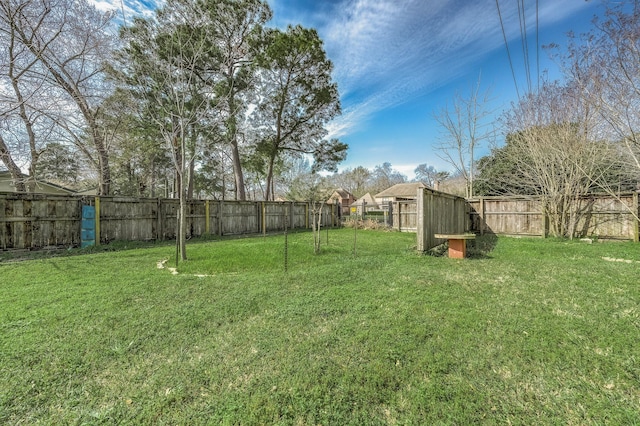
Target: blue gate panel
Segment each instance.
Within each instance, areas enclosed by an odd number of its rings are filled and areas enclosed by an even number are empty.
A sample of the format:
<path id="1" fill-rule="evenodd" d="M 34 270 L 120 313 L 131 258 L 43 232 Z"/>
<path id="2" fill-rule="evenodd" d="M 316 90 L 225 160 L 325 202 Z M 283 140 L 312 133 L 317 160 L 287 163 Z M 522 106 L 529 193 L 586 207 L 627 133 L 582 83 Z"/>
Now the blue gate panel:
<path id="1" fill-rule="evenodd" d="M 83 205 L 82 208 L 81 233 L 81 247 L 86 247 L 95 245 L 95 241 L 96 235 L 95 230 L 96 226 L 95 217 L 95 207 L 93 206 Z"/>

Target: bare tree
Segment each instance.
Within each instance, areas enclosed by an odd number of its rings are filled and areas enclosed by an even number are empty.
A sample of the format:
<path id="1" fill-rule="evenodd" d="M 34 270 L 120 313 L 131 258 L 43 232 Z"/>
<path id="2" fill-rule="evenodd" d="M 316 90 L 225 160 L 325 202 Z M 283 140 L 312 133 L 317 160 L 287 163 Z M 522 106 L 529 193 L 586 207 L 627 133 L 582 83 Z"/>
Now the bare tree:
<path id="1" fill-rule="evenodd" d="M 32 179 L 36 176 L 38 158 L 42 148 L 42 141 L 38 142 L 36 136 L 37 121 L 43 118 L 42 108 L 35 104 L 46 94 L 42 90 L 44 79 L 44 75 L 37 60 L 20 40 L 17 30 L 23 9 L 29 4 L 3 0 L 0 4 L 0 40 L 2 44 L 0 55 L 0 122 L 4 125 L 0 135 L 0 150 L 3 162 L 12 174 L 12 178 L 18 192 L 27 190 L 20 167 L 15 162 L 19 159 L 29 164 L 29 174 Z"/>
<path id="2" fill-rule="evenodd" d="M 392 168 L 392 163 L 386 162 L 381 165 L 376 165 L 370 176 L 368 184 L 370 190 L 376 193 L 384 190 L 394 185 L 401 183 L 405 183 L 407 180 L 406 176 L 400 172 Z"/>
<path id="3" fill-rule="evenodd" d="M 441 153 L 441 158 L 453 166 L 456 172 L 466 180 L 466 197 L 473 197 L 473 190 L 475 167 L 475 152 L 480 145 L 491 140 L 494 132 L 486 121 L 493 112 L 489 110 L 490 90 L 480 93 L 480 77 L 467 98 L 457 93 L 454 99 L 452 105 L 442 108 L 435 118 L 442 128 L 441 144 L 437 147 Z"/>
<path id="4" fill-rule="evenodd" d="M 425 183 L 429 186 L 433 188 L 438 189 L 440 183 L 449 177 L 449 172 L 443 171 L 437 171 L 434 166 L 428 165 L 425 163 L 418 165 L 414 171 L 417 180 L 421 181 Z"/>
<path id="5" fill-rule="evenodd" d="M 593 111 L 582 101 L 579 88 L 545 83 L 539 93 L 526 95 L 506 114 L 507 148 L 501 152 L 503 161 L 509 165 L 510 172 L 503 175 L 502 179 L 509 180 L 511 186 L 529 195 L 541 196 L 545 212 L 549 219 L 549 230 L 552 235 L 571 238 L 575 236 L 578 223 L 584 213 L 586 206 L 580 202 L 581 197 L 593 191 L 593 177 L 602 172 L 602 165 L 611 163 L 607 160 L 609 152 L 604 145 L 593 138 L 595 121 Z"/>
<path id="6" fill-rule="evenodd" d="M 370 170 L 362 166 L 358 166 L 354 168 L 348 168 L 340 172 L 329 176 L 329 180 L 334 188 L 342 188 L 350 192 L 357 198 L 361 197 L 369 191 L 368 183 L 371 177 L 372 173 Z"/>
<path id="7" fill-rule="evenodd" d="M 605 3 L 607 8 L 603 18 L 594 18 L 593 27 L 589 33 L 578 36 L 571 34 L 566 52 L 560 52 L 558 45 L 553 45 L 562 64 L 567 78 L 580 88 L 583 100 L 598 116 L 597 136 L 613 151 L 610 160 L 617 164 L 619 180 L 611 179 L 611 164 L 601 163 L 602 169 L 599 174 L 589 176 L 599 188 L 613 196 L 618 196 L 622 190 L 637 187 L 640 180 L 640 116 L 638 110 L 640 103 L 640 2 L 635 1 Z M 638 213 L 633 211 L 634 216 L 638 219 Z"/>
<path id="8" fill-rule="evenodd" d="M 36 66 L 46 86 L 47 96 L 57 100 L 57 110 L 49 109 L 40 112 L 45 114 L 59 126 L 74 134 L 73 138 L 83 152 L 94 160 L 100 177 L 99 194 L 109 194 L 110 174 L 108 148 L 97 119 L 102 101 L 110 91 L 110 86 L 105 82 L 103 70 L 106 57 L 113 50 L 115 38 L 109 33 L 112 15 L 100 13 L 85 0 L 2 0 L 3 8 L 10 14 L 9 29 L 13 42 L 13 50 L 21 55 L 29 54 L 29 59 L 22 59 L 30 65 L 22 69 L 32 71 Z M 24 113 L 19 111 L 30 139 L 36 137 L 28 133 L 33 129 Z M 85 144 L 85 132 L 89 135 L 90 147 Z M 33 160 L 37 160 L 37 153 L 34 147 L 31 154 Z M 18 80 L 25 76 L 14 72 L 13 76 Z M 26 104 L 24 99 L 18 102 L 19 109 Z"/>

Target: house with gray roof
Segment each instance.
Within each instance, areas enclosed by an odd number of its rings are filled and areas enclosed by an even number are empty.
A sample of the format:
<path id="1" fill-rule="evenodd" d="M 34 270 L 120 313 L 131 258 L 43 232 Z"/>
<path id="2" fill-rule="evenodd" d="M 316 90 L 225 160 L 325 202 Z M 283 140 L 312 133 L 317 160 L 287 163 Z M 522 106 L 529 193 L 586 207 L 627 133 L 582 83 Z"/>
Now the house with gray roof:
<path id="1" fill-rule="evenodd" d="M 413 200 L 417 199 L 418 188 L 430 188 L 422 182 L 411 182 L 409 183 L 402 183 L 394 185 L 374 195 L 375 200 L 383 209 L 387 210 L 389 204 L 398 201 Z"/>
<path id="2" fill-rule="evenodd" d="M 73 190 L 64 187 L 53 183 L 37 179 L 32 179 L 29 175 L 21 174 L 20 179 L 27 185 L 33 185 L 33 193 L 40 193 L 62 195 L 67 195 L 74 194 Z M 0 170 L 0 192 L 16 192 L 15 183 L 10 172 L 7 170 Z"/>
<path id="3" fill-rule="evenodd" d="M 371 194 L 367 193 L 351 204 L 351 209 L 356 208 L 356 212 L 359 216 L 367 212 L 376 210 L 380 210 L 380 206 Z"/>

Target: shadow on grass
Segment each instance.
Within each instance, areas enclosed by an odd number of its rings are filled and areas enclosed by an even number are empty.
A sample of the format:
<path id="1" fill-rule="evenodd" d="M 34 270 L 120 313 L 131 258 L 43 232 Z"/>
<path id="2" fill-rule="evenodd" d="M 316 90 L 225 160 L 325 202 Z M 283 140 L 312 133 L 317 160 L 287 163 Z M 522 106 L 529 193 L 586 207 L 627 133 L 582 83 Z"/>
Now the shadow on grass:
<path id="1" fill-rule="evenodd" d="M 492 233 L 488 233 L 481 236 L 477 236 L 476 239 L 471 242 L 467 250 L 467 256 L 472 259 L 487 259 L 491 258 L 490 254 L 495 248 L 497 244 L 498 240 L 497 236 Z"/>
<path id="2" fill-rule="evenodd" d="M 490 259 L 491 257 L 490 253 L 495 249 L 498 239 L 496 235 L 492 233 L 488 233 L 481 236 L 477 236 L 474 240 L 467 241 L 467 258 L 472 259 Z M 446 242 L 433 248 L 427 252 L 430 255 L 436 257 L 446 257 L 448 254 L 448 243 Z"/>
<path id="3" fill-rule="evenodd" d="M 8 250 L 4 251 L 0 250 L 0 264 L 40 259 L 46 259 L 58 257 L 66 257 L 107 252 L 115 252 L 156 247 L 171 246 L 175 246 L 176 242 L 175 238 L 168 238 L 159 240 L 138 241 L 116 240 L 104 241 L 99 245 L 94 245 L 82 248 L 77 246 L 65 247 L 67 246 L 53 246 L 45 248 Z M 264 237 L 264 234 L 252 233 L 254 234 L 236 234 L 220 236 L 218 235 L 205 235 L 187 238 L 187 252 L 189 252 L 189 246 L 194 244 L 211 242 L 212 241 L 223 241 Z M 305 229 L 297 229 L 293 230 L 287 230 L 288 234 L 307 233 L 311 231 Z M 268 236 L 283 235 L 285 231 L 273 231 L 265 235 Z"/>

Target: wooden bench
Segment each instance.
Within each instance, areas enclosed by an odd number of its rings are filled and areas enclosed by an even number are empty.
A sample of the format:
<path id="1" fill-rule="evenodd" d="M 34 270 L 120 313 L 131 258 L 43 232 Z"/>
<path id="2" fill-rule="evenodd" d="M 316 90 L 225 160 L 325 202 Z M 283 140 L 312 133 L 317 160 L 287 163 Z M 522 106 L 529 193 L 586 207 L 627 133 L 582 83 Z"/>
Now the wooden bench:
<path id="1" fill-rule="evenodd" d="M 447 239 L 449 245 L 448 254 L 450 258 L 454 258 L 461 259 L 466 257 L 466 240 L 475 239 L 476 235 L 471 233 L 466 233 L 464 234 L 434 234 L 434 237 L 438 239 Z"/>

